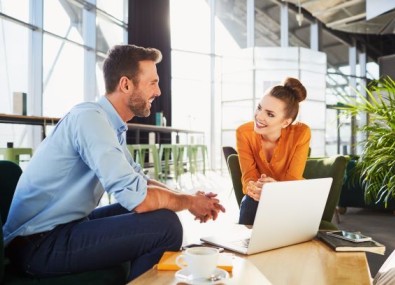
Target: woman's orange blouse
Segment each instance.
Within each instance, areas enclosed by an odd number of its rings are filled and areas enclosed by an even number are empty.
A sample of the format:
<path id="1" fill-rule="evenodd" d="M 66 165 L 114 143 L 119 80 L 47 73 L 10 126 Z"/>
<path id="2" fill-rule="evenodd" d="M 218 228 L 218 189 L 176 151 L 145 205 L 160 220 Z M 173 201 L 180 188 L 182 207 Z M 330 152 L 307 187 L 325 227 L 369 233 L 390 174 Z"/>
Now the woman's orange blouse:
<path id="1" fill-rule="evenodd" d="M 267 161 L 265 154 L 262 149 L 262 141 L 261 136 L 254 131 L 254 122 L 249 122 L 240 126 L 236 131 L 237 147 L 240 163 L 242 175 L 243 192 L 246 193 L 246 187 L 249 181 L 256 181 L 260 178 L 261 174 L 265 174 L 270 177 L 278 181 L 300 180 L 303 179 L 303 174 L 308 155 L 311 136 L 310 128 L 304 124 L 299 122 L 283 129 L 277 145 L 274 151 L 270 162 Z"/>

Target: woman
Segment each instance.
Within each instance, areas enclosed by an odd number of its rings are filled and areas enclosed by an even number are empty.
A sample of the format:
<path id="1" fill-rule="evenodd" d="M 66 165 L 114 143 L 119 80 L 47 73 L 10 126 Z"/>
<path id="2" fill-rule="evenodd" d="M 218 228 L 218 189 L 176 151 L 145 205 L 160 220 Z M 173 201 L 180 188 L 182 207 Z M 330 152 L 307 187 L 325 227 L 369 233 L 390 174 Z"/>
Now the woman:
<path id="1" fill-rule="evenodd" d="M 253 224 L 263 185 L 270 182 L 296 180 L 303 179 L 303 173 L 308 155 L 311 135 L 310 127 L 300 122 L 293 124 L 298 114 L 300 102 L 306 98 L 306 90 L 299 80 L 292 78 L 286 78 L 281 85 L 275 86 L 265 92 L 255 111 L 254 121 L 243 124 L 236 130 L 237 146 L 242 174 L 243 191 L 245 195 L 241 203 L 239 223 L 249 225 Z"/>

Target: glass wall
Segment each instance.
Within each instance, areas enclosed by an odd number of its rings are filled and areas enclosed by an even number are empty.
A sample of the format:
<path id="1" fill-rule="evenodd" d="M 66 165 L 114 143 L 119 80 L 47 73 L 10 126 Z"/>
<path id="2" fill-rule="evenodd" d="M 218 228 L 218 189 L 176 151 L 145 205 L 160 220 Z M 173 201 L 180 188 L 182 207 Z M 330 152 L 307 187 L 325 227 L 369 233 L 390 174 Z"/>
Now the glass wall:
<path id="1" fill-rule="evenodd" d="M 235 76 L 230 75 L 224 75 L 224 57 L 233 58 L 235 54 L 240 52 L 240 47 L 229 30 L 225 28 L 222 21 L 217 16 L 217 12 L 223 9 L 229 9 L 229 5 L 221 6 L 221 1 L 192 0 L 188 1 L 180 0 L 171 0 L 171 27 L 172 53 L 172 123 L 174 127 L 203 131 L 205 135 L 205 144 L 209 146 L 209 159 L 213 170 L 223 167 L 223 161 L 221 147 L 224 141 L 224 134 L 222 130 L 227 128 L 227 125 L 231 125 L 229 135 L 231 139 L 233 131 L 234 105 L 230 96 L 225 104 L 222 96 L 235 93 L 225 89 L 223 82 L 233 82 L 232 88 L 240 90 L 240 94 L 245 95 L 247 90 L 243 87 L 252 86 L 241 79 L 235 80 Z M 184 11 L 194 11 L 188 14 Z M 250 109 L 246 114 L 250 113 Z"/>
<path id="2" fill-rule="evenodd" d="M 74 1 L 70 0 L 0 0 L 0 63 L 0 113 L 13 114 L 13 92 L 22 92 L 27 94 L 27 115 L 32 115 L 54 117 L 61 117 L 73 106 L 78 103 L 89 100 L 94 100 L 105 92 L 101 69 L 103 59 L 108 49 L 114 44 L 127 43 L 127 21 L 128 1 L 122 0 L 115 0 L 111 1 L 99 0 Z M 19 125 L 0 124 L 0 147 L 5 147 L 8 141 L 14 142 L 14 147 L 36 147 L 41 140 L 40 131 L 31 131 L 35 127 Z"/>

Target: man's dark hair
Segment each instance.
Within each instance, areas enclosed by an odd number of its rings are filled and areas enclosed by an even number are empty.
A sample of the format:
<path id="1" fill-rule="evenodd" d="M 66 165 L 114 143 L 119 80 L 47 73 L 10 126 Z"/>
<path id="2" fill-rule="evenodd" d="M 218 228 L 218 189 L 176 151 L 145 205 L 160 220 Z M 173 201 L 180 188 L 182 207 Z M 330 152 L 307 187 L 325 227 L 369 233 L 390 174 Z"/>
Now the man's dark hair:
<path id="1" fill-rule="evenodd" d="M 140 61 L 148 60 L 158 63 L 162 60 L 162 55 L 160 51 L 154 48 L 145 48 L 133 45 L 116 45 L 108 51 L 107 57 L 104 61 L 103 66 L 103 71 L 105 83 L 106 93 L 107 94 L 114 92 L 119 81 L 122 76 L 128 77 L 136 85 L 138 84 L 139 66 Z"/>

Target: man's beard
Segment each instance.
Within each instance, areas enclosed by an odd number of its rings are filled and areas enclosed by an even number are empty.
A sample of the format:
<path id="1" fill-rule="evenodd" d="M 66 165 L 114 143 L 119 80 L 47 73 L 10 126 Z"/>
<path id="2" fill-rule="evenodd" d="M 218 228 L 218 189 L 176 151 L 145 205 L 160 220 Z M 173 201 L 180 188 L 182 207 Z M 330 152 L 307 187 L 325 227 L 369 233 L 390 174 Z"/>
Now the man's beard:
<path id="1" fill-rule="evenodd" d="M 147 107 L 147 103 L 148 102 L 143 99 L 142 92 L 138 90 L 135 90 L 131 95 L 129 99 L 129 107 L 135 116 L 142 117 L 148 117 L 150 114 L 150 108 Z"/>

